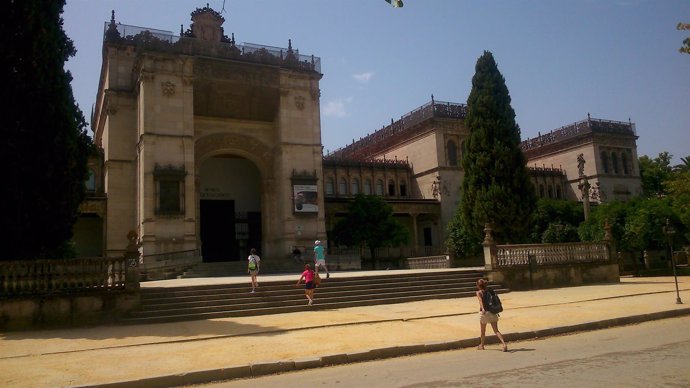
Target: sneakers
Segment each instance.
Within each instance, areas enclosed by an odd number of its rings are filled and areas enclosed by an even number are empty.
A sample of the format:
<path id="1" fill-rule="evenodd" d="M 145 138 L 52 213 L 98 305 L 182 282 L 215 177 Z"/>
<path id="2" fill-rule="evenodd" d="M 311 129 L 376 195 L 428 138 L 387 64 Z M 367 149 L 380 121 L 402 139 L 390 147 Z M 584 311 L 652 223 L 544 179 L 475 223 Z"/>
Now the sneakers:
<path id="1" fill-rule="evenodd" d="M 313 300 L 311 299 L 309 299 L 308 304 L 308 306 L 312 306 Z"/>
<path id="2" fill-rule="evenodd" d="M 255 293 L 255 291 L 253 288 L 250 293 Z"/>

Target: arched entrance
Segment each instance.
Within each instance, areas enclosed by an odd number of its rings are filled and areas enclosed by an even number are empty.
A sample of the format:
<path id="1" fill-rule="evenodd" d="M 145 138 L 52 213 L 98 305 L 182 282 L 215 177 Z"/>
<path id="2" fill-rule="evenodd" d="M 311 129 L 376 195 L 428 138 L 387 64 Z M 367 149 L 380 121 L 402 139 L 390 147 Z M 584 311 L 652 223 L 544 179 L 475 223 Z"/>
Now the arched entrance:
<path id="1" fill-rule="evenodd" d="M 226 261 L 236 261 L 248 255 L 249 249 L 254 248 L 261 251 L 261 175 L 256 165 L 251 161 L 242 157 L 228 154 L 210 157 L 203 162 L 200 170 L 199 209 L 200 234 L 203 262 Z"/>

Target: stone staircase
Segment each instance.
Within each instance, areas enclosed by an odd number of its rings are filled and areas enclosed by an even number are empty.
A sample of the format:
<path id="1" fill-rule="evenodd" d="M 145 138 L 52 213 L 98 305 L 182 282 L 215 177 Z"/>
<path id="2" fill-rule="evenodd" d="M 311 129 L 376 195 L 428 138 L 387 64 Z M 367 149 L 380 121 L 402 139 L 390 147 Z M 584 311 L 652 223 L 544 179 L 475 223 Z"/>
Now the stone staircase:
<path id="1" fill-rule="evenodd" d="M 331 309 L 397 303 L 435 299 L 443 299 L 463 297 L 474 297 L 476 290 L 476 280 L 485 275 L 480 271 L 452 269 L 440 271 L 400 273 L 381 275 L 346 277 L 336 273 L 329 279 L 324 278 L 322 284 L 316 290 L 314 306 L 307 306 L 303 286 L 295 287 L 298 274 L 291 280 L 270 281 L 266 278 L 259 278 L 260 286 L 255 293 L 250 293 L 249 278 L 246 283 L 191 286 L 187 287 L 141 288 L 142 305 L 140 309 L 121 319 L 120 323 L 129 324 L 157 323 L 239 316 L 250 316 L 305 311 L 313 309 Z M 510 291 L 498 285 L 494 284 L 490 286 L 500 293 Z"/>

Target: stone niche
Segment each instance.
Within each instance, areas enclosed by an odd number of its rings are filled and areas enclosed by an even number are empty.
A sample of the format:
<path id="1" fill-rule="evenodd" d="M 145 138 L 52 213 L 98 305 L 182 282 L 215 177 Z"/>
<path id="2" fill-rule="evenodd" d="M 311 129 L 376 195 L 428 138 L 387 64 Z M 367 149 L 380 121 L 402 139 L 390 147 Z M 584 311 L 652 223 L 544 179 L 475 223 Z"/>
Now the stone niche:
<path id="1" fill-rule="evenodd" d="M 279 109 L 279 72 L 275 69 L 260 69 L 240 64 L 232 64 L 203 60 L 198 60 L 195 66 L 194 101 L 194 115 L 269 122 L 274 120 Z"/>

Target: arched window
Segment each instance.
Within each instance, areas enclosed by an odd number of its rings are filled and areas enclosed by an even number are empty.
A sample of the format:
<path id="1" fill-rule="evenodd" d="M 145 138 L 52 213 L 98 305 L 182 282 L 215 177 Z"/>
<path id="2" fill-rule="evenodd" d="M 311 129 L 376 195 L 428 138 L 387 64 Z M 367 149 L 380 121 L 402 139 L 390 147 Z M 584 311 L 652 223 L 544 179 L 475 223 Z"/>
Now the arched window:
<path id="1" fill-rule="evenodd" d="M 457 148 L 456 144 L 453 140 L 449 140 L 447 143 L 447 154 L 448 162 L 449 166 L 456 166 L 458 165 Z"/>
<path id="2" fill-rule="evenodd" d="M 539 185 L 539 196 L 540 198 L 544 198 L 545 190 L 543 185 Z"/>
<path id="3" fill-rule="evenodd" d="M 601 151 L 600 156 L 602 165 L 604 172 L 605 173 L 609 173 L 609 160 L 608 155 L 606 151 Z"/>
<path id="4" fill-rule="evenodd" d="M 334 181 L 332 177 L 328 177 L 326 181 L 326 188 L 325 186 L 326 195 L 332 195 L 336 194 L 334 192 L 335 187 L 334 186 Z"/>
<path id="5" fill-rule="evenodd" d="M 338 194 L 341 195 L 347 195 L 347 183 L 345 179 L 346 178 L 340 178 L 338 190 Z"/>
<path id="6" fill-rule="evenodd" d="M 95 173 L 93 170 L 89 169 L 88 174 L 88 178 L 85 183 L 86 190 L 89 191 L 94 191 L 96 190 L 96 186 Z"/>
<path id="7" fill-rule="evenodd" d="M 625 152 L 621 153 L 621 162 L 623 170 L 623 172 L 625 175 L 629 175 L 630 173 L 630 171 L 628 163 L 628 158 Z"/>
<path id="8" fill-rule="evenodd" d="M 376 181 L 375 193 L 379 196 L 383 196 L 384 194 L 384 185 L 382 180 L 380 179 Z"/>
<path id="9" fill-rule="evenodd" d="M 401 197 L 405 197 L 407 196 L 406 181 L 405 183 L 404 181 L 400 183 L 400 195 Z"/>
<path id="10" fill-rule="evenodd" d="M 618 158 L 617 153 L 613 152 L 611 155 L 611 159 L 612 169 L 614 174 L 618 174 L 619 173 L 619 169 Z"/>
<path id="11" fill-rule="evenodd" d="M 388 196 L 395 196 L 395 183 L 393 180 L 389 180 L 388 185 Z"/>
<path id="12" fill-rule="evenodd" d="M 360 184 L 359 183 L 359 179 L 355 178 L 354 177 L 351 181 L 351 195 L 357 195 L 359 192 L 359 188 Z"/>
<path id="13" fill-rule="evenodd" d="M 372 193 L 372 185 L 371 180 L 367 178 L 364 182 L 364 188 L 363 188 L 365 196 L 366 195 L 371 195 Z"/>
<path id="14" fill-rule="evenodd" d="M 548 198 L 551 199 L 553 199 L 553 186 L 549 185 L 548 184 L 547 190 L 548 194 Z"/>

